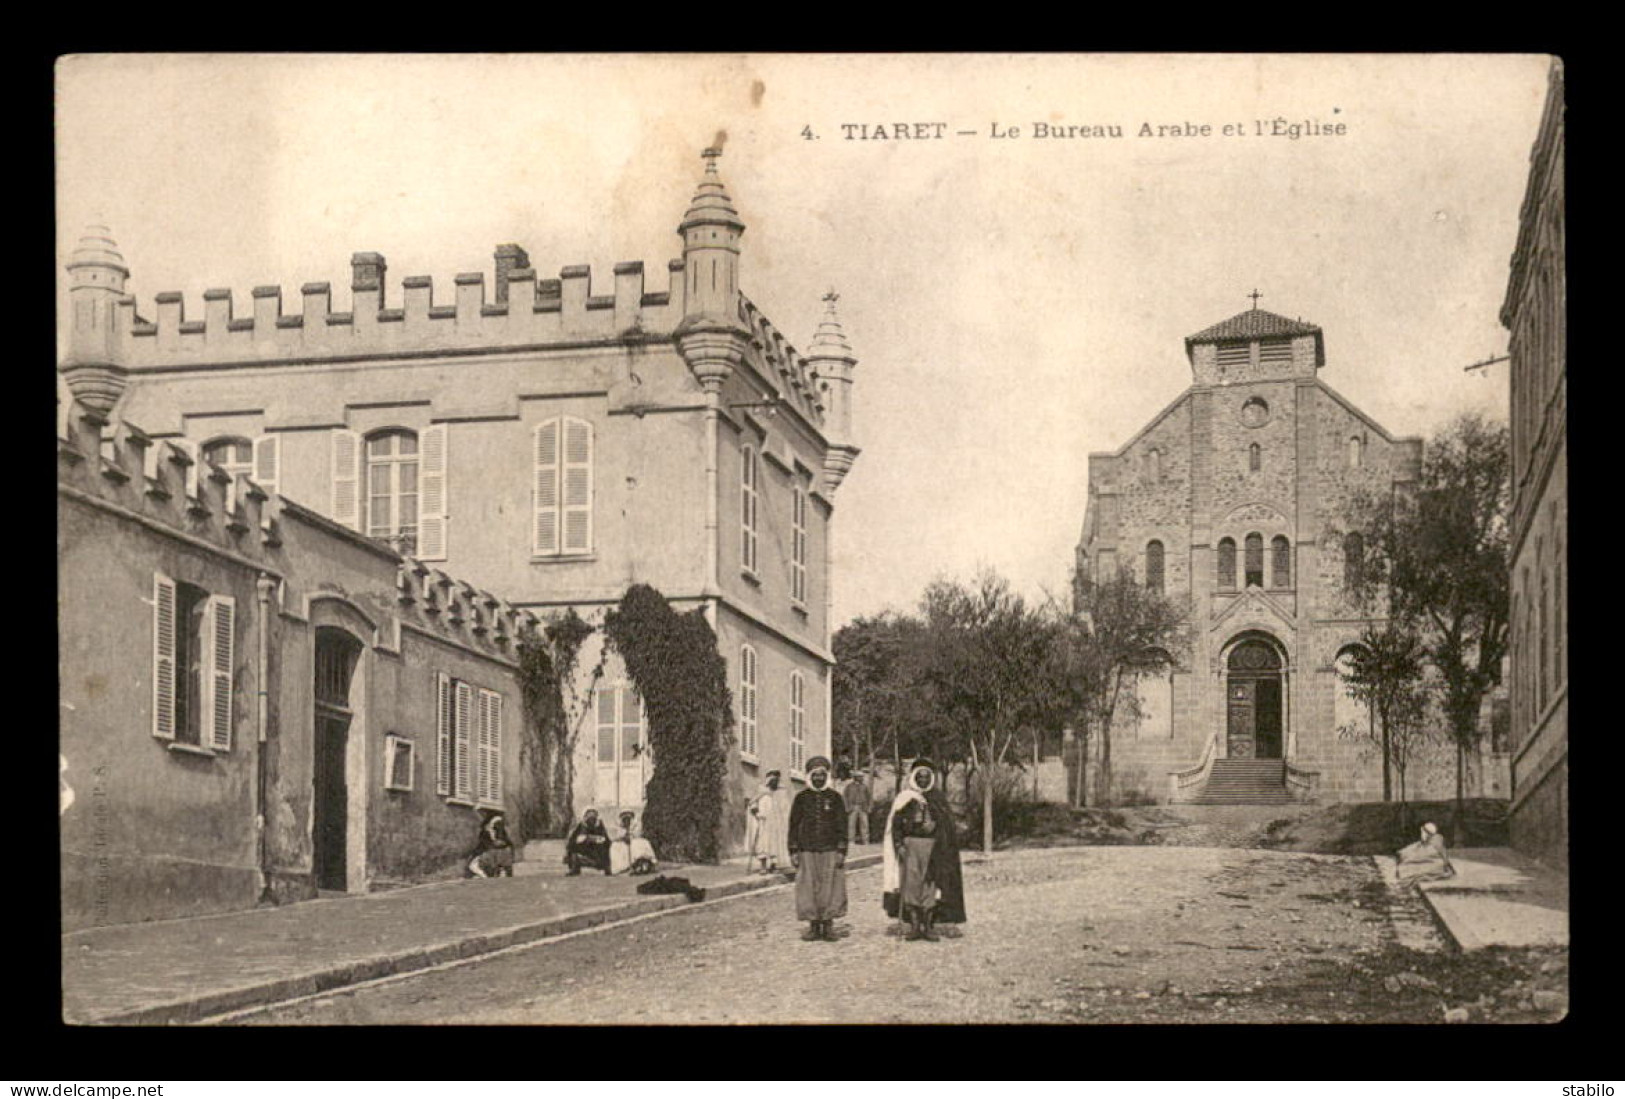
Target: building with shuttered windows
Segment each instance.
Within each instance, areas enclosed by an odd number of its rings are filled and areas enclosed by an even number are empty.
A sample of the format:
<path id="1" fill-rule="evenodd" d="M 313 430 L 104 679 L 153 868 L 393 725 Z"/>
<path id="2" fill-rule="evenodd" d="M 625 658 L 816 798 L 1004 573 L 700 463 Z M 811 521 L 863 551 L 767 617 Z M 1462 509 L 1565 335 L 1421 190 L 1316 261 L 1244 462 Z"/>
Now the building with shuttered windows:
<path id="1" fill-rule="evenodd" d="M 650 583 L 680 610 L 703 610 L 727 662 L 739 742 L 731 771 L 736 837 L 743 832 L 743 797 L 769 768 L 796 778 L 807 757 L 829 752 L 829 535 L 835 492 L 859 451 L 851 442 L 851 390 L 855 360 L 830 294 L 806 354 L 799 352 L 740 289 L 742 221 L 708 151 L 703 175 L 677 227 L 682 253 L 657 274 L 632 261 L 607 274 L 572 265 L 541 279 L 520 244 L 497 246 L 491 271 L 457 275 L 450 299 L 424 275 L 392 281 L 383 255 L 354 254 L 347 302 L 326 282 L 254 288 L 245 314 L 230 290 L 208 290 L 198 319 L 179 294 L 159 293 L 150 310 L 124 289 L 129 272 L 111 241 L 93 232 L 68 268 L 100 348 L 128 381 L 118 414 L 207 466 L 248 472 L 255 483 L 379 547 L 501 594 L 514 609 L 543 619 L 572 609 L 595 626 L 633 583 Z M 590 699 L 574 763 L 574 805 L 552 808 L 554 817 L 641 807 L 652 766 L 642 703 L 617 659 L 595 631 L 580 654 L 580 697 Z M 426 738 L 437 707 L 427 703 L 411 717 L 414 736 Z"/>
<path id="2" fill-rule="evenodd" d="M 1420 473 L 1421 440 L 1395 437 L 1320 378 L 1327 357 L 1321 327 L 1254 307 L 1185 339 L 1192 385 L 1119 450 L 1089 455 L 1087 508 L 1075 560 L 1079 584 L 1090 584 L 1119 569 L 1190 606 L 1190 647 L 1174 657 L 1172 671 L 1140 677 L 1136 707 L 1125 707 L 1111 743 L 1115 797 L 1161 801 L 1376 800 L 1383 796 L 1381 757 L 1369 740 L 1347 734 L 1372 728 L 1370 713 L 1349 692 L 1343 674 L 1369 620 L 1346 594 L 1363 567 L 1364 537 L 1347 522 L 1349 505 L 1361 491 L 1400 491 Z M 1454 756 L 1436 751 L 1413 762 L 1406 782 L 1410 799 L 1454 796 Z M 1507 797 L 1505 745 L 1486 742 L 1484 754 L 1470 761 L 1469 791 L 1484 796 Z"/>

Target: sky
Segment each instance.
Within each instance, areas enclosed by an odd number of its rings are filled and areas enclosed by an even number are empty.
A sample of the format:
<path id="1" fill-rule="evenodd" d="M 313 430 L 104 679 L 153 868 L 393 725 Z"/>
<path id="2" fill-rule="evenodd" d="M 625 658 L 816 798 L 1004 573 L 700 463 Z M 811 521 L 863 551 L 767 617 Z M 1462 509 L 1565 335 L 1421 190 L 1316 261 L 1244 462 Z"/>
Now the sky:
<path id="1" fill-rule="evenodd" d="M 57 64 L 58 285 L 65 303 L 65 263 L 85 224 L 108 224 L 132 273 L 128 287 L 149 318 L 157 292 L 184 291 L 189 317 L 201 317 L 203 290 L 229 286 L 242 316 L 254 285 L 282 284 L 287 302 L 305 281 L 331 281 L 336 311 L 346 308 L 351 252 L 384 253 L 392 302 L 404 276 L 434 275 L 437 303 L 450 301 L 455 273 L 490 269 L 494 244 L 520 242 L 542 278 L 569 264 L 592 264 L 595 294 L 607 292 L 615 262 L 640 259 L 661 278 L 708 145 L 722 144 L 721 173 L 745 223 L 740 288 L 804 351 L 832 286 L 857 359 L 853 434 L 863 452 L 836 496 L 833 621 L 913 606 L 927 582 L 994 567 L 1030 596 L 1064 592 L 1086 500 L 1088 453 L 1116 450 L 1190 384 L 1183 338 L 1252 305 L 1322 326 L 1328 362 L 1319 377 L 1397 435 L 1430 435 L 1463 410 L 1506 416 L 1506 363 L 1468 374 L 1462 367 L 1507 351 L 1498 318 L 1550 62 L 1544 56 L 1406 55 L 750 55 L 68 56 Z M 1038 137 L 1037 127 L 1119 127 L 1122 137 Z"/>

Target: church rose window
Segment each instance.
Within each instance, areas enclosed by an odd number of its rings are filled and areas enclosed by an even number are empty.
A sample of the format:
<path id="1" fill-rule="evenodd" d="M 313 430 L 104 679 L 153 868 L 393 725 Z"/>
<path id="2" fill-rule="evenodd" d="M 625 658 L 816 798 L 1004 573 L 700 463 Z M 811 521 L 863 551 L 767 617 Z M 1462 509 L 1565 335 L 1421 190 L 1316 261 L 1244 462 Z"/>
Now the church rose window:
<path id="1" fill-rule="evenodd" d="M 1262 397 L 1251 397 L 1243 404 L 1241 410 L 1241 419 L 1244 425 L 1255 428 L 1261 426 L 1269 420 L 1269 405 Z"/>
<path id="2" fill-rule="evenodd" d="M 1236 585 L 1236 548 L 1233 539 L 1225 538 L 1219 542 L 1217 559 L 1218 573 L 1218 584 L 1221 589 L 1234 589 Z"/>

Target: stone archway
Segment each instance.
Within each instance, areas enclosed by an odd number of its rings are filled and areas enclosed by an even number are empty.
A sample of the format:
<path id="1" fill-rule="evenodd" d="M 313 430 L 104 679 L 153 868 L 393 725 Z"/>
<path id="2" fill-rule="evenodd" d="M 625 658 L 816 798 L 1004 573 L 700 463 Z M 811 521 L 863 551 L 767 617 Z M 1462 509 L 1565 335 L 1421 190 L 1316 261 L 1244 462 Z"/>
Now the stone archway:
<path id="1" fill-rule="evenodd" d="M 1286 723 L 1285 664 L 1279 644 L 1265 635 L 1249 635 L 1240 639 L 1229 652 L 1226 662 L 1225 684 L 1226 698 L 1226 758 L 1284 759 L 1286 753 Z"/>

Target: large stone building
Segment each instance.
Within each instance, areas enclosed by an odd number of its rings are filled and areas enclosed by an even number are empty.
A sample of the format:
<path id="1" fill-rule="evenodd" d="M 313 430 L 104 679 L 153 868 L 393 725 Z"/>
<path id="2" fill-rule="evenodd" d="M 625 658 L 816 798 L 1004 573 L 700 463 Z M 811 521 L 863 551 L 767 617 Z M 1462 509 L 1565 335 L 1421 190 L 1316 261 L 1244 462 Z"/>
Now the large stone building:
<path id="1" fill-rule="evenodd" d="M 1362 535 L 1346 525 L 1349 506 L 1358 493 L 1402 486 L 1419 476 L 1421 440 L 1394 437 L 1321 379 L 1326 344 L 1320 327 L 1254 307 L 1184 340 L 1193 375 L 1191 386 L 1118 451 L 1089 455 L 1087 508 L 1076 556 L 1077 575 L 1084 584 L 1126 568 L 1152 588 L 1190 602 L 1189 649 L 1173 656 L 1173 672 L 1141 679 L 1137 717 L 1122 721 L 1113 740 L 1113 795 L 1119 799 L 1188 800 L 1217 795 L 1232 781 L 1248 795 L 1355 801 L 1382 797 L 1381 755 L 1339 729 L 1369 727 L 1370 715 L 1350 696 L 1339 669 L 1370 619 L 1348 599 L 1346 583 L 1362 565 Z M 1408 777 L 1410 797 L 1448 792 L 1451 770 L 1417 765 Z M 1494 794 L 1493 767 L 1475 767 L 1474 787 Z"/>
<path id="2" fill-rule="evenodd" d="M 1512 528 L 1511 684 L 1513 744 L 1511 837 L 1514 845 L 1540 859 L 1566 867 L 1568 860 L 1567 538 L 1566 387 L 1566 278 L 1564 262 L 1564 86 L 1561 62 L 1553 62 L 1547 101 L 1531 156 L 1531 168 L 1501 321 L 1510 330 L 1513 515 Z"/>
<path id="3" fill-rule="evenodd" d="M 256 286 L 243 316 L 230 289 L 208 290 L 199 319 L 177 293 L 159 293 L 150 314 L 125 289 L 131 272 L 104 230 L 89 234 L 69 263 L 76 354 L 128 385 L 118 416 L 229 474 L 249 472 L 260 486 L 391 550 L 501 594 L 516 611 L 543 619 L 573 609 L 593 625 L 636 583 L 651 584 L 680 610 L 703 609 L 727 662 L 737 714 L 730 789 L 741 796 L 771 767 L 798 779 L 805 760 L 829 750 L 829 539 L 834 493 L 859 451 L 851 442 L 851 391 L 856 360 L 837 319 L 834 292 L 804 356 L 741 290 L 741 220 L 707 151 L 704 172 L 677 227 L 682 250 L 656 282 L 639 262 L 617 264 L 608 281 L 579 265 L 540 280 L 523 246 L 505 243 L 494 250 L 494 286 L 483 272 L 459 274 L 452 299 L 438 301 L 428 276 L 391 280 L 383 256 L 365 251 L 352 257 L 350 301 L 337 301 L 328 282 L 304 283 L 290 312 L 280 286 Z M 579 656 L 581 715 L 571 805 L 553 807 L 555 821 L 591 806 L 639 808 L 651 764 L 641 703 L 618 659 L 595 631 Z"/>

